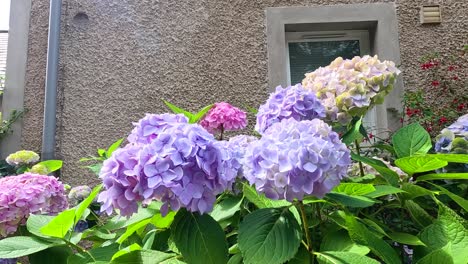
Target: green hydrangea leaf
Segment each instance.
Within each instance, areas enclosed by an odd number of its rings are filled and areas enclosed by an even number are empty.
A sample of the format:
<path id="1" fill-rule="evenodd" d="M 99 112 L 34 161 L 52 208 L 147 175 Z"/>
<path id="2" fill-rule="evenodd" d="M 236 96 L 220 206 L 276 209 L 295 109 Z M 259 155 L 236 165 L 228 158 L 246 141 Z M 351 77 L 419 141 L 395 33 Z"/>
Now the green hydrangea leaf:
<path id="1" fill-rule="evenodd" d="M 228 249 L 226 239 L 223 231 L 221 227 L 212 217 L 207 214 L 201 215 L 197 213 L 192 213 L 185 210 L 180 210 L 176 215 L 174 221 L 171 226 L 171 232 L 173 241 L 182 254 L 186 262 L 196 264 L 222 264 L 228 262 Z"/>
<path id="2" fill-rule="evenodd" d="M 426 154 L 432 147 L 430 135 L 421 125 L 417 123 L 413 123 L 400 129 L 393 135 L 392 140 L 393 145 L 396 153 L 399 158 L 411 156 L 422 155 Z"/>
<path id="3" fill-rule="evenodd" d="M 264 208 L 252 212 L 246 216 L 240 224 L 238 234 L 238 243 L 244 259 L 244 263 L 249 264 L 280 264 L 293 258 L 298 250 L 302 236 L 301 228 L 295 217 L 287 208 Z"/>

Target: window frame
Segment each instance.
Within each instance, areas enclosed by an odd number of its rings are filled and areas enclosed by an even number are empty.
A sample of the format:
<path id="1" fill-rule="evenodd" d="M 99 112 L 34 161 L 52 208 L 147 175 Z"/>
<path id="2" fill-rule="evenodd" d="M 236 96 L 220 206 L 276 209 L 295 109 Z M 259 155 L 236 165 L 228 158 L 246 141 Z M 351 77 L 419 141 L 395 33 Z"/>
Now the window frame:
<path id="1" fill-rule="evenodd" d="M 315 30 L 362 30 L 370 30 L 371 55 L 377 54 L 380 60 L 391 60 L 397 65 L 401 65 L 400 54 L 399 32 L 397 13 L 397 7 L 395 3 L 362 3 L 358 4 L 315 5 L 307 6 L 279 7 L 266 7 L 266 25 L 265 32 L 267 53 L 268 91 L 272 92 L 277 85 L 287 86 L 286 57 L 286 50 L 285 33 L 287 28 L 296 27 L 304 31 Z M 386 131 L 379 134 L 382 138 L 401 127 L 400 118 L 401 117 L 403 93 L 404 88 L 402 74 L 397 79 L 392 91 L 386 98 L 384 103 L 375 107 L 376 119 L 377 123 L 375 127 L 377 131 Z"/>

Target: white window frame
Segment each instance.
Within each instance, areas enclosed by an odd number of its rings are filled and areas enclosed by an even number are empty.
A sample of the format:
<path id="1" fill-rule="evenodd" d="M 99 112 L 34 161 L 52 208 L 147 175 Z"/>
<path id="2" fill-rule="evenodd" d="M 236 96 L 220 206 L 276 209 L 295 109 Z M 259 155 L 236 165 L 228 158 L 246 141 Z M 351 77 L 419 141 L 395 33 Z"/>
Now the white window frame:
<path id="1" fill-rule="evenodd" d="M 285 32 L 286 48 L 287 83 L 291 86 L 291 79 L 289 49 L 289 43 L 308 42 L 318 42 L 332 41 L 355 40 L 359 40 L 360 50 L 361 56 L 365 55 L 370 54 L 370 50 L 369 33 L 367 30 L 346 30 L 344 31 L 318 31 L 296 32 Z"/>

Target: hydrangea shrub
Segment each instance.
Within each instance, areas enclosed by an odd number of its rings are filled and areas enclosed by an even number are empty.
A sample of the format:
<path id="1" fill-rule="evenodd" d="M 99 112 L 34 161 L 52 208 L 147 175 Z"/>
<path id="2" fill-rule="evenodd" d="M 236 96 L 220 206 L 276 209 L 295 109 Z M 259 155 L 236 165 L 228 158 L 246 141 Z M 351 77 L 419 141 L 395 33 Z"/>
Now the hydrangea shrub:
<path id="1" fill-rule="evenodd" d="M 74 187 L 68 195 L 72 206 L 54 218 L 37 215 L 28 218 L 26 235 L 9 237 L 0 240 L 0 258 L 10 259 L 30 254 L 30 263 L 36 263 L 38 256 L 51 258 L 58 263 L 98 261 L 104 263 L 176 263 L 211 264 L 244 263 L 267 264 L 298 263 L 429 263 L 465 263 L 468 256 L 465 245 L 468 240 L 464 218 L 468 211 L 466 200 L 466 183 L 456 179 L 468 179 L 465 173 L 434 173 L 448 164 L 446 160 L 464 163 L 468 155 L 452 154 L 459 149 L 454 142 L 458 139 L 466 140 L 465 116 L 447 129 L 454 136 L 447 154 L 441 155 L 427 154 L 432 145 L 429 135 L 421 125 L 413 124 L 397 131 L 389 144 L 357 146 L 360 121 L 345 127 L 336 122 L 361 115 L 379 101 L 391 84 L 397 72 L 390 63 L 382 63 L 372 56 L 345 61 L 340 59 L 328 67 L 331 82 L 326 89 L 340 88 L 328 106 L 316 92 L 299 85 L 277 89 L 257 113 L 257 136 L 241 135 L 218 141 L 212 133 L 242 129 L 244 125 L 242 111 L 224 103 L 208 106 L 195 114 L 165 102 L 175 114 L 148 114 L 137 123 L 121 148 L 121 139 L 106 149 L 98 149 L 99 157 L 90 159 L 103 162 L 100 177 L 103 183 L 92 190 L 85 186 Z M 11 199 L 21 192 L 30 194 L 40 190 L 33 202 L 38 203 L 51 192 L 43 186 L 50 186 L 47 180 L 26 188 L 31 180 L 19 183 L 10 179 L 2 186 L 7 194 L 0 197 L 7 209 L 0 204 L 0 218 L 19 214 L 10 214 L 10 208 L 32 208 L 23 201 Z M 116 216 L 102 217 L 96 211 L 96 196 L 102 211 Z M 331 103 L 337 108 L 336 120 L 330 121 Z M 375 156 L 375 148 L 388 152 L 384 159 Z M 450 232 L 436 232 L 438 236 L 430 236 L 436 230 L 450 230 Z M 49 214 L 41 204 L 39 213 Z M 11 224 L 0 228 L 12 232 Z M 350 168 L 351 158 L 358 163 Z M 342 139 L 333 129 L 343 132 Z M 323 85 L 318 77 L 315 84 Z"/>
<path id="2" fill-rule="evenodd" d="M 11 176 L 0 178 L 0 236 L 5 236 L 14 233 L 17 229 L 19 225 L 25 224 L 27 217 L 31 214 L 56 214 L 66 209 L 68 205 L 65 193 L 64 187 L 61 182 L 54 177 L 29 173 L 25 173 L 21 175 Z"/>

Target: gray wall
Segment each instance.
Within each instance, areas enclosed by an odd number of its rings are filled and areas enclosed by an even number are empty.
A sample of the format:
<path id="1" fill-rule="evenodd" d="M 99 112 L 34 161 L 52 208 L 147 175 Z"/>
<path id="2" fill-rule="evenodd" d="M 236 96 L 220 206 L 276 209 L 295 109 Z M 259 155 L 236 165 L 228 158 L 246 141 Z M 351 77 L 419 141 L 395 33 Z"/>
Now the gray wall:
<path id="1" fill-rule="evenodd" d="M 422 81 L 418 76 L 418 57 L 431 50 L 438 49 L 442 51 L 455 49 L 468 42 L 468 6 L 465 0 L 432 1 L 442 3 L 444 21 L 441 25 L 423 26 L 419 25 L 419 7 L 425 0 L 376 1 L 288 0 L 234 0 L 230 1 L 212 0 L 141 0 L 137 1 L 123 0 L 63 0 L 63 27 L 62 34 L 57 137 L 57 156 L 65 161 L 63 179 L 72 184 L 98 182 L 95 177 L 80 167 L 79 158 L 93 154 L 96 148 L 107 146 L 116 139 L 127 135 L 131 128 L 131 122 L 137 120 L 147 112 L 162 112 L 166 110 L 159 99 L 164 98 L 180 106 L 195 110 L 207 104 L 218 101 L 226 101 L 239 106 L 246 105 L 257 106 L 267 98 L 267 57 L 265 27 L 265 8 L 270 7 L 352 3 L 395 2 L 397 6 L 402 67 L 406 87 Z M 22 147 L 39 151 L 41 143 L 43 99 L 47 36 L 48 0 L 33 0 L 32 5 L 24 105 L 29 109 L 22 132 Z M 88 20 L 82 15 L 76 16 L 80 12 L 86 13 Z"/>

